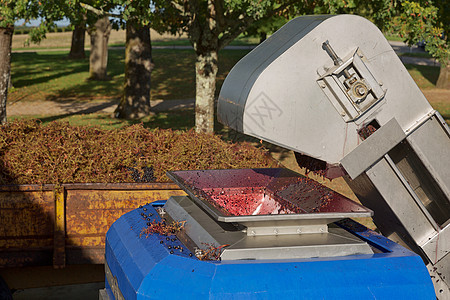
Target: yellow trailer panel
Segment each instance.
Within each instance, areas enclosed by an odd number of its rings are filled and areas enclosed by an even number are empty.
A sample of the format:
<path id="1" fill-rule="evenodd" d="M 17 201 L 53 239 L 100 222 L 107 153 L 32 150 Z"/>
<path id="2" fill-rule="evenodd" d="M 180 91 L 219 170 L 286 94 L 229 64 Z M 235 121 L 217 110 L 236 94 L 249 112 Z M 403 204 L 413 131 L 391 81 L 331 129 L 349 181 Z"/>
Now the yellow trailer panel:
<path id="1" fill-rule="evenodd" d="M 121 183 L 119 184 L 75 184 L 53 185 L 26 185 L 0 186 L 0 267 L 11 267 L 41 265 L 52 265 L 58 268 L 63 267 L 67 264 L 103 264 L 104 256 L 105 234 L 113 222 L 125 213 L 144 204 L 159 200 L 167 200 L 170 196 L 186 194 L 176 185 L 169 183 Z"/>

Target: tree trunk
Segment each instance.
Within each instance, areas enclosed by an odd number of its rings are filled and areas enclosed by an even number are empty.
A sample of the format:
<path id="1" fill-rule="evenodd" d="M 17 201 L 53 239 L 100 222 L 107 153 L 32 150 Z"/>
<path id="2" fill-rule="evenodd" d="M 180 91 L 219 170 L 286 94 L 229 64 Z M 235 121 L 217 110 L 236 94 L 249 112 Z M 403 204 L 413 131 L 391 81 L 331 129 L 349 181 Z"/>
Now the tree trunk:
<path id="1" fill-rule="evenodd" d="M 448 64 L 441 63 L 440 72 L 436 85 L 437 88 L 446 89 L 450 89 L 450 63 Z"/>
<path id="2" fill-rule="evenodd" d="M 5 124 L 7 121 L 6 108 L 8 89 L 10 79 L 11 63 L 11 52 L 12 38 L 14 30 L 14 25 L 9 27 L 1 27 L 0 30 L 0 124 Z"/>
<path id="3" fill-rule="evenodd" d="M 90 55 L 89 78 L 93 80 L 108 80 L 107 73 L 108 49 L 108 43 L 109 37 L 112 27 L 108 17 L 104 17 L 97 20 L 93 27 L 89 31 L 91 43 Z"/>
<path id="4" fill-rule="evenodd" d="M 68 57 L 71 59 L 81 59 L 85 58 L 85 35 L 86 29 L 85 24 L 78 24 L 77 26 L 76 24 L 72 34 L 71 49 Z"/>
<path id="5" fill-rule="evenodd" d="M 196 95 L 195 118 L 196 130 L 197 132 L 212 133 L 214 132 L 214 106 L 216 85 L 216 77 L 218 69 L 218 51 L 210 50 L 201 54 L 197 53 L 196 66 L 195 64 L 196 72 Z"/>
<path id="6" fill-rule="evenodd" d="M 137 27 L 133 24 L 127 22 L 126 31 L 125 68 L 125 79 L 124 94 L 118 106 L 115 111 L 115 117 L 119 118 L 134 119 L 143 117 L 151 114 L 150 99 L 152 60 L 150 30 L 149 26 L 145 26 Z"/>
<path id="7" fill-rule="evenodd" d="M 267 33 L 265 32 L 261 32 L 259 35 L 260 38 L 259 42 L 260 44 L 266 40 L 267 38 Z"/>

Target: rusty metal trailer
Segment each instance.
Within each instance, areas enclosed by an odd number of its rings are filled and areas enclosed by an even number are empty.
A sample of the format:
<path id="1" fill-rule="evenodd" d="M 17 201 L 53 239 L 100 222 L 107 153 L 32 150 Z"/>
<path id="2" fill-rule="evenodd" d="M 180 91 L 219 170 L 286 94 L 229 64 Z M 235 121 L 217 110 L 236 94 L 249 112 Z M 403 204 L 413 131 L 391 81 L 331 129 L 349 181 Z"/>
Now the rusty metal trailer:
<path id="1" fill-rule="evenodd" d="M 175 195 L 186 195 L 177 185 L 170 183 L 112 183 L 108 184 L 91 183 L 87 184 L 31 185 L 0 186 L 0 268 L 12 267 L 52 265 L 57 268 L 63 267 L 67 264 L 104 264 L 105 235 L 111 224 L 123 214 L 142 205 L 158 200 L 163 200 Z"/>

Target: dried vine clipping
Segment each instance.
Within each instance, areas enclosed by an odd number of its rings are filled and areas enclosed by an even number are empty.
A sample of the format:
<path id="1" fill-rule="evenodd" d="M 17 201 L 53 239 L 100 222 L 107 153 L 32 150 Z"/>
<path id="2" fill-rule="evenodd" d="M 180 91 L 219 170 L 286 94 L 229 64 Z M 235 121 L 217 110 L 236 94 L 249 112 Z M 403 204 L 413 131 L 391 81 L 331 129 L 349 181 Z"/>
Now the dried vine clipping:
<path id="1" fill-rule="evenodd" d="M 220 256 L 222 252 L 222 249 L 230 245 L 228 244 L 227 244 L 216 247 L 212 244 L 204 243 L 205 247 L 205 249 L 201 249 L 197 248 L 195 252 L 196 257 L 200 260 L 220 260 Z"/>
<path id="2" fill-rule="evenodd" d="M 145 235 L 147 237 L 156 233 L 156 234 L 165 235 L 171 235 L 175 234 L 183 229 L 186 221 L 175 221 L 169 224 L 168 225 L 165 221 L 161 221 L 157 222 L 155 220 L 149 224 L 147 227 L 143 228 L 141 232 L 141 236 Z"/>

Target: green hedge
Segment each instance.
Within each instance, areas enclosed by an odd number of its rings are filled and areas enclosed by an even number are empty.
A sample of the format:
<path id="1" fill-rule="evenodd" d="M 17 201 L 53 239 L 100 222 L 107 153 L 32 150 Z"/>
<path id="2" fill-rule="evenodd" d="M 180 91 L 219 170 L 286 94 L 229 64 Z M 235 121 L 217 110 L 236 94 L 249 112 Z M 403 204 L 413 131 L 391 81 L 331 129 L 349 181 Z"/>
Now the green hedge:
<path id="1" fill-rule="evenodd" d="M 33 29 L 32 27 L 20 26 L 19 27 L 15 27 L 14 34 L 20 35 L 23 34 L 29 34 L 32 29 Z M 57 27 L 53 28 L 50 32 L 62 32 L 71 31 L 73 30 L 71 26 L 66 26 L 62 27 Z"/>

